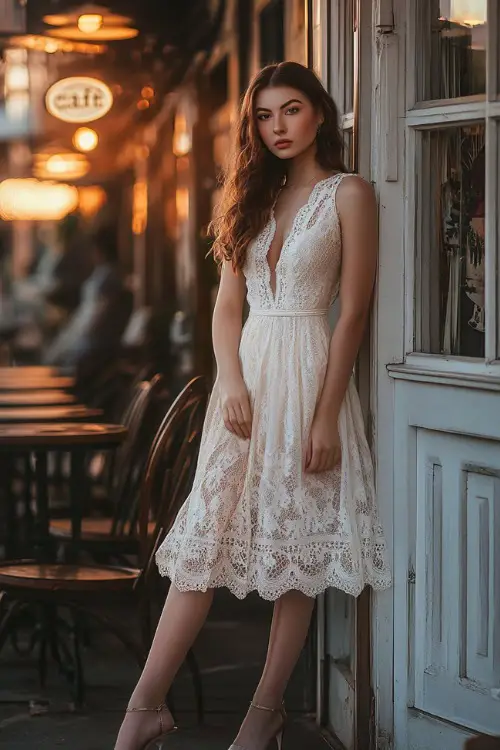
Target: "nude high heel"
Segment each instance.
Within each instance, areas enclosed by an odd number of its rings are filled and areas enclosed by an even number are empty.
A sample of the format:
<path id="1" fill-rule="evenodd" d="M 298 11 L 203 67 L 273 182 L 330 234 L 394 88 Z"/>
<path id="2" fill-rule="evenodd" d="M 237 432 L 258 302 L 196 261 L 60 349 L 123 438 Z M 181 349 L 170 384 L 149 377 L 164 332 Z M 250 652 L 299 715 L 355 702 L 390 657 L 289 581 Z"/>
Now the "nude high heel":
<path id="1" fill-rule="evenodd" d="M 279 713 L 282 718 L 282 724 L 274 736 L 269 741 L 270 743 L 273 738 L 276 740 L 276 750 L 282 750 L 283 746 L 283 737 L 287 718 L 284 704 L 279 708 L 271 708 L 260 705 L 252 701 L 250 704 L 251 707 L 258 710 L 274 713 Z M 228 750 L 247 750 L 239 745 L 232 744 Z"/>
<path id="2" fill-rule="evenodd" d="M 147 742 L 140 750 L 162 750 L 163 746 L 163 740 L 168 736 L 176 732 L 179 729 L 175 726 L 165 732 L 165 729 L 162 714 L 162 710 L 167 708 L 166 704 L 162 704 L 154 708 L 136 707 L 130 707 L 126 708 L 126 712 L 141 712 L 145 711 L 150 712 L 157 712 L 159 721 L 160 730 L 160 734 L 149 740 Z"/>

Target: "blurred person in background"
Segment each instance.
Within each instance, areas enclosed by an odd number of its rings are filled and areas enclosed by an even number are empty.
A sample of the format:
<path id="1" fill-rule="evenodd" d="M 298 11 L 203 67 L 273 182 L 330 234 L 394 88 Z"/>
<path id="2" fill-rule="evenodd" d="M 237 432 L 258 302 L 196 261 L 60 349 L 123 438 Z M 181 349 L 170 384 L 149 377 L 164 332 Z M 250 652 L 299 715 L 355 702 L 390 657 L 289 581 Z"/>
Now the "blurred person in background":
<path id="1" fill-rule="evenodd" d="M 51 344 L 44 357 L 44 364 L 58 366 L 75 374 L 78 383 L 97 373 L 117 356 L 120 350 L 121 339 L 132 310 L 132 295 L 123 282 L 119 269 L 114 233 L 109 229 L 101 229 L 90 238 L 90 245 L 93 270 L 82 286 L 79 304 L 69 318 L 66 324 Z"/>

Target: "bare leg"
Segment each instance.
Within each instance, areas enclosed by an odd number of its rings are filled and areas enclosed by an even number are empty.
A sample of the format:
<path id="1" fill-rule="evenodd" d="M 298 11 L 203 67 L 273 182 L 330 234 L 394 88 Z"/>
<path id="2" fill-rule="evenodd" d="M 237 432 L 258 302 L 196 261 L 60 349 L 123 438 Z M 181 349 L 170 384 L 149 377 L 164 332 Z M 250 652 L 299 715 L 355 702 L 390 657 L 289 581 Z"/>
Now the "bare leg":
<path id="1" fill-rule="evenodd" d="M 206 619 L 213 599 L 213 589 L 206 592 L 180 592 L 171 585 L 144 669 L 129 701 L 129 706 L 139 708 L 153 708 L 163 703 L 177 673 Z M 153 712 L 132 712 L 125 715 L 114 750 L 141 750 L 147 742 L 159 733 L 159 724 L 158 715 Z M 173 726 L 173 719 L 166 709 L 162 715 L 164 725 L 167 730 Z"/>
<path id="2" fill-rule="evenodd" d="M 254 703 L 271 708 L 280 708 L 285 689 L 300 655 L 306 639 L 314 606 L 315 600 L 297 591 L 289 591 L 275 602 L 266 662 L 263 673 L 254 695 Z M 249 709 L 235 742 L 246 750 L 264 750 L 281 725 L 282 720 L 279 714 Z"/>

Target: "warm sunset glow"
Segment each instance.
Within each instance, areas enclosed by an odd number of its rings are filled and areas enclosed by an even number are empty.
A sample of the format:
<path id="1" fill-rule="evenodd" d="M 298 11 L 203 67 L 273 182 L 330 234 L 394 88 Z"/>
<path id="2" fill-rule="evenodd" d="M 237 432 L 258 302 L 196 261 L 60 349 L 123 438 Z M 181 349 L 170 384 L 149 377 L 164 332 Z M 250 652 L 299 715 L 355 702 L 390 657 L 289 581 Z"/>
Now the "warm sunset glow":
<path id="1" fill-rule="evenodd" d="M 448 3 L 449 9 L 448 13 L 443 13 L 449 20 L 455 23 L 471 27 L 485 24 L 487 19 L 487 0 L 452 0 Z"/>
<path id="2" fill-rule="evenodd" d="M 73 137 L 73 145 L 79 150 L 85 152 L 89 152 L 93 150 L 97 147 L 99 140 L 98 134 L 92 128 L 81 127 L 83 128 L 78 128 Z"/>

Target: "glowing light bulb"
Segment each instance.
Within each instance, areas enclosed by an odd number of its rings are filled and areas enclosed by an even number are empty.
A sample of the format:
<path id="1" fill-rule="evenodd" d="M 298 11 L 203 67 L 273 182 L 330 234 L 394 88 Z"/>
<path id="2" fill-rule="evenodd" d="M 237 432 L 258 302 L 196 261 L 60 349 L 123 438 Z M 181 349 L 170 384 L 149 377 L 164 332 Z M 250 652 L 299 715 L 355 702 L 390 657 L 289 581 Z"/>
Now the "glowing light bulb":
<path id="1" fill-rule="evenodd" d="M 73 137 L 73 143 L 76 148 L 84 152 L 89 152 L 93 150 L 97 147 L 99 140 L 98 134 L 93 129 L 85 127 L 82 127 L 77 129 Z"/>
<path id="2" fill-rule="evenodd" d="M 79 30 L 83 33 L 91 34 L 96 32 L 100 30 L 103 24 L 103 16 L 98 14 L 83 14 L 78 18 L 77 25 Z"/>

